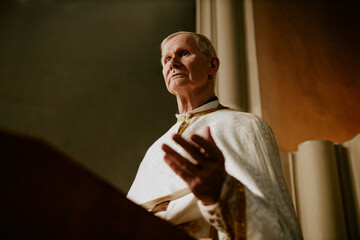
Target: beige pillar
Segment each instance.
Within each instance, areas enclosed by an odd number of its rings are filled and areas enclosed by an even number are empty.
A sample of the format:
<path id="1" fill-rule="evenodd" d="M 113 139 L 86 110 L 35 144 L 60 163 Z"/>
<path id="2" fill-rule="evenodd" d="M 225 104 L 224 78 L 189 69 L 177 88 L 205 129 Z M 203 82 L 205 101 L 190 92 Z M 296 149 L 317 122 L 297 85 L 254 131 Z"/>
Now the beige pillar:
<path id="1" fill-rule="evenodd" d="M 217 40 L 218 54 L 221 61 L 218 76 L 218 96 L 223 104 L 232 108 L 240 110 L 247 110 L 246 78 L 244 55 L 244 42 L 243 19 L 243 6 L 242 1 L 236 0 L 218 0 L 216 3 L 217 33 Z"/>
<path id="2" fill-rule="evenodd" d="M 347 152 L 349 172 L 349 177 L 350 177 L 353 201 L 355 209 L 353 209 L 356 220 L 355 221 L 357 225 L 357 226 L 354 227 L 357 228 L 357 232 L 359 232 L 360 230 L 360 135 L 359 133 L 356 137 L 351 140 L 344 143 L 343 145 L 347 148 Z"/>
<path id="3" fill-rule="evenodd" d="M 209 38 L 212 42 L 215 48 L 217 48 L 216 39 L 217 41 L 216 32 L 216 22 L 215 1 L 213 0 L 196 0 L 196 32 L 204 35 Z"/>
<path id="4" fill-rule="evenodd" d="M 247 110 L 247 94 L 245 66 L 244 41 L 243 5 L 243 1 L 237 0 L 197 0 L 197 32 L 201 33 L 209 37 L 213 42 L 217 50 L 220 61 L 220 68 L 217 77 L 217 94 L 222 104 L 235 109 L 242 110 Z"/>
<path id="5" fill-rule="evenodd" d="M 330 141 L 307 141 L 299 145 L 299 150 L 296 154 L 295 169 L 295 174 L 297 212 L 303 233 L 305 239 L 329 240 L 330 239 L 347 239 L 344 215 L 336 157 L 334 146 Z"/>
<path id="6" fill-rule="evenodd" d="M 262 117 L 262 111 L 260 93 L 260 88 L 258 72 L 258 68 L 255 37 L 255 26 L 253 12 L 253 7 L 252 0 L 244 0 L 244 14 L 245 36 L 245 45 L 246 65 L 247 81 L 248 107 L 248 111 Z"/>

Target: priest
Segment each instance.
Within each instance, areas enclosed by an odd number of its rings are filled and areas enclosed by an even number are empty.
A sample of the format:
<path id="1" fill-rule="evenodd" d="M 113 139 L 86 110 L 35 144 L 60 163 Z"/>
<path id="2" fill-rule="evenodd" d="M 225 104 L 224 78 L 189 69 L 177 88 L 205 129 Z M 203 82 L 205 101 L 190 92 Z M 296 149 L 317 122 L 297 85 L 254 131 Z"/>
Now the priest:
<path id="1" fill-rule="evenodd" d="M 227 239 L 301 239 L 302 235 L 288 191 L 283 178 L 277 146 L 270 127 L 260 118 L 252 114 L 233 110 L 221 105 L 215 93 L 216 74 L 221 64 L 209 39 L 202 35 L 188 32 L 177 32 L 165 38 L 161 45 L 163 74 L 168 91 L 176 96 L 178 107 L 177 122 L 149 148 L 140 166 L 135 179 L 128 194 L 129 198 L 157 216 L 162 218 L 183 229 L 196 238 Z"/>

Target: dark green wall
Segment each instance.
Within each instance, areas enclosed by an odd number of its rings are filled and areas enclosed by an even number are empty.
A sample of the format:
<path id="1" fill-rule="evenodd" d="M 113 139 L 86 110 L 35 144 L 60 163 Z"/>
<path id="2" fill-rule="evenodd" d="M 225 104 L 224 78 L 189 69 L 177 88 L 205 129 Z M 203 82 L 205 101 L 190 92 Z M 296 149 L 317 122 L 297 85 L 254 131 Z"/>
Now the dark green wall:
<path id="1" fill-rule="evenodd" d="M 159 44 L 164 37 L 173 32 L 180 30 L 195 31 L 195 0 L 130 0 L 106 1 L 91 0 L 44 1 L 36 0 L 21 1 L 1 1 L 0 6 L 0 128 L 41 138 L 55 145 L 61 150 L 126 192 L 135 176 L 137 168 L 148 147 L 175 122 L 174 114 L 177 110 L 175 98 L 166 91 L 161 72 Z"/>

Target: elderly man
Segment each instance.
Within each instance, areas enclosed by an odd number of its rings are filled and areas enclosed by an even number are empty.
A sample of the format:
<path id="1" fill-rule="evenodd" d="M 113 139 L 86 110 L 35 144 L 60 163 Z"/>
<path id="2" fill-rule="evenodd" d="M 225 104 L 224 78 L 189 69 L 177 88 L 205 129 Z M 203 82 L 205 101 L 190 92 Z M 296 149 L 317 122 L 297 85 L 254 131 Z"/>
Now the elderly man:
<path id="1" fill-rule="evenodd" d="M 141 164 L 128 196 L 132 200 L 162 218 L 185 230 L 191 235 L 198 238 L 241 239 L 301 239 L 301 233 L 289 195 L 282 175 L 277 146 L 270 128 L 264 121 L 252 114 L 232 110 L 222 106 L 215 95 L 214 91 L 216 75 L 220 62 L 210 41 L 203 35 L 186 32 L 177 32 L 168 37 L 161 43 L 163 74 L 168 91 L 176 96 L 179 112 L 176 116 L 179 121 L 150 147 Z"/>

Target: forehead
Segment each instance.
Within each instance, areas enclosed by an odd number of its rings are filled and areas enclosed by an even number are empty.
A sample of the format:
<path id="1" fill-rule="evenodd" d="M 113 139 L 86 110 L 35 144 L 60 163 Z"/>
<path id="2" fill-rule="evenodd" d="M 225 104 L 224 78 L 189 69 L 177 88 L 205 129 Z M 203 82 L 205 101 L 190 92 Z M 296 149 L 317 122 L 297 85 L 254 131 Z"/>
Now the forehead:
<path id="1" fill-rule="evenodd" d="M 194 51 L 199 50 L 197 44 L 196 40 L 190 35 L 185 34 L 181 34 L 174 37 L 167 41 L 163 47 L 162 53 L 163 55 L 170 52 L 174 52 L 180 49 L 187 49 L 192 50 Z"/>

